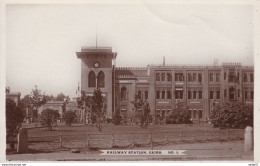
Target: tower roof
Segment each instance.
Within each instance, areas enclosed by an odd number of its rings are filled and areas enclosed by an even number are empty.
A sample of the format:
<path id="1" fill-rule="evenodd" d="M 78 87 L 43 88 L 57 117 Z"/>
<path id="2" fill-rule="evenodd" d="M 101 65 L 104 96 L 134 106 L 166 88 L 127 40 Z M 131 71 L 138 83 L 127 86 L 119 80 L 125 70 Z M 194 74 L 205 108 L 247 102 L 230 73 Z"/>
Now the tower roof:
<path id="1" fill-rule="evenodd" d="M 82 58 L 83 56 L 94 55 L 109 55 L 113 58 L 116 58 L 117 53 L 116 52 L 112 52 L 112 47 L 96 47 L 86 46 L 82 46 L 81 48 L 81 52 L 76 52 L 78 58 Z"/>

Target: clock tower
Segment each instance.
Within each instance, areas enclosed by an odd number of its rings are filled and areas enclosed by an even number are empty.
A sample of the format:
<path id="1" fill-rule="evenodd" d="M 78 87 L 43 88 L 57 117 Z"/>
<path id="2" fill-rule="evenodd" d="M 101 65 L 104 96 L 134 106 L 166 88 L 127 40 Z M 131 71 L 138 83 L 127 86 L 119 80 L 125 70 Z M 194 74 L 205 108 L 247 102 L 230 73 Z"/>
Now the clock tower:
<path id="1" fill-rule="evenodd" d="M 114 93 L 113 94 L 114 88 L 113 86 L 114 82 L 113 69 L 113 65 L 112 61 L 116 59 L 117 54 L 116 52 L 112 52 L 112 48 L 110 47 L 87 47 L 83 46 L 81 49 L 81 52 L 76 52 L 78 58 L 82 59 L 81 60 L 81 90 L 86 92 L 87 95 L 92 95 L 94 91 L 94 89 L 100 88 L 106 101 L 107 109 L 106 117 L 111 118 L 112 118 L 113 113 Z"/>

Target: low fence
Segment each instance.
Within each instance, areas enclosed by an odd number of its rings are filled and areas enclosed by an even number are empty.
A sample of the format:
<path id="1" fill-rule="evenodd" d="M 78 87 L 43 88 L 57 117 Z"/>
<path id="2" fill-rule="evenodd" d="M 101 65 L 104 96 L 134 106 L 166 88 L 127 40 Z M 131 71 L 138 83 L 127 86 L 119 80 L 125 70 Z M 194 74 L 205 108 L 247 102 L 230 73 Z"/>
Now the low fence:
<path id="1" fill-rule="evenodd" d="M 143 146 L 150 146 L 152 150 L 156 146 L 163 146 L 170 143 L 189 143 L 213 141 L 219 141 L 240 140 L 244 139 L 244 130 L 236 129 L 229 130 L 210 131 L 178 132 L 158 132 L 154 133 L 150 131 L 145 133 L 93 133 L 78 135 L 63 135 L 62 132 L 58 135 L 54 136 L 38 137 L 29 137 L 29 146 L 36 146 L 40 143 L 45 144 L 45 148 L 50 145 L 49 149 L 70 148 L 94 148 L 131 148 Z"/>

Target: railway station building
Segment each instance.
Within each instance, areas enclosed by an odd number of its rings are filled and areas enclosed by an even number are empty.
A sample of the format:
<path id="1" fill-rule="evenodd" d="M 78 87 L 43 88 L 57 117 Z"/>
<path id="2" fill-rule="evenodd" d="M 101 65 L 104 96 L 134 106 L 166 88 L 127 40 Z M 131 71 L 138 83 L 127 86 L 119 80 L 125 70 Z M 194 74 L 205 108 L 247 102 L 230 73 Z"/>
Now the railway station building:
<path id="1" fill-rule="evenodd" d="M 139 113 L 130 102 L 134 100 L 135 95 L 142 97 L 148 101 L 151 110 L 150 115 L 155 117 L 157 116 L 166 117 L 170 115 L 177 107 L 181 105 L 185 107 L 190 111 L 192 120 L 208 121 L 210 113 L 216 104 L 235 102 L 241 102 L 245 104 L 253 104 L 254 98 L 254 66 L 244 66 L 240 63 L 234 62 L 223 63 L 220 65 L 216 63 L 209 65 L 169 65 L 164 63 L 159 65 L 148 65 L 145 67 L 116 67 L 116 61 L 117 53 L 112 51 L 112 47 L 87 47 L 83 46 L 80 52 L 76 52 L 77 58 L 81 59 L 81 90 L 84 91 L 89 95 L 93 94 L 95 88 L 100 88 L 105 98 L 107 107 L 107 117 L 112 118 L 117 109 L 123 116 L 131 118 L 138 117 Z"/>

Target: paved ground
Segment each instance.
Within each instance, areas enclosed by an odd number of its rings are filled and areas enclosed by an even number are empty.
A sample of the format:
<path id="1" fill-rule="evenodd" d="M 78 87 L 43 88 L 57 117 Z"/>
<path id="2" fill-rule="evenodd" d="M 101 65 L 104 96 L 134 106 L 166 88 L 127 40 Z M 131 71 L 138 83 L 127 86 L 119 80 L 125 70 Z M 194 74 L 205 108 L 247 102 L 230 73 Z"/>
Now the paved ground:
<path id="1" fill-rule="evenodd" d="M 178 161 L 203 161 L 201 160 L 208 161 L 241 161 L 253 161 L 253 152 L 249 152 L 245 153 L 243 149 L 244 147 L 243 141 L 230 141 L 228 142 L 217 142 L 180 144 L 170 144 L 163 146 L 158 146 L 154 147 L 154 150 L 187 150 L 184 156 L 149 156 L 145 155 L 133 156 L 116 156 L 100 155 L 101 152 L 96 150 L 84 150 L 82 149 L 80 153 L 73 153 L 69 151 L 63 151 L 51 153 L 46 153 L 24 154 L 17 154 L 7 155 L 5 159 L 12 161 L 16 160 L 17 161 L 115 161 L 122 160 L 126 161 L 149 160 L 155 160 Z M 151 150 L 151 147 L 139 147 L 132 150 Z"/>

